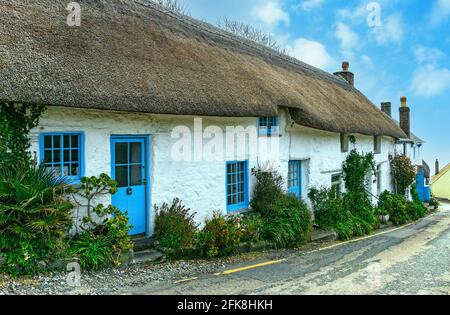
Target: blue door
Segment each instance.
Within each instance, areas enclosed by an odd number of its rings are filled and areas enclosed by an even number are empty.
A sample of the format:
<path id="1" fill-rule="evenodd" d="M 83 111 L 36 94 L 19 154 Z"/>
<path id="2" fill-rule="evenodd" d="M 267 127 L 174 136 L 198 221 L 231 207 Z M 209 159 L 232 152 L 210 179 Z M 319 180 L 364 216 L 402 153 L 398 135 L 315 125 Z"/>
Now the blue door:
<path id="1" fill-rule="evenodd" d="M 301 185 L 301 161 L 290 161 L 289 164 L 288 185 L 288 190 L 289 194 L 295 195 L 299 200 L 302 196 Z"/>
<path id="2" fill-rule="evenodd" d="M 119 186 L 118 192 L 112 198 L 112 202 L 121 212 L 128 212 L 129 219 L 129 223 L 134 226 L 130 233 L 132 235 L 146 234 L 147 221 L 146 217 L 147 211 L 147 181 L 146 142 L 145 138 L 134 138 L 112 137 L 112 177 L 118 182 Z"/>

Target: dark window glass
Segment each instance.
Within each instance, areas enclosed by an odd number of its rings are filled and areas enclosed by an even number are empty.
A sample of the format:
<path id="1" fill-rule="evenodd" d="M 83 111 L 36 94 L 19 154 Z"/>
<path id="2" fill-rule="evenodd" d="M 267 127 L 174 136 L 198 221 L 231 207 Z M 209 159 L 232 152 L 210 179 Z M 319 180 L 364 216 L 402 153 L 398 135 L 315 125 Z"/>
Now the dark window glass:
<path id="1" fill-rule="evenodd" d="M 128 164 L 128 144 L 126 143 L 116 143 L 115 148 L 115 163 L 118 164 Z"/>

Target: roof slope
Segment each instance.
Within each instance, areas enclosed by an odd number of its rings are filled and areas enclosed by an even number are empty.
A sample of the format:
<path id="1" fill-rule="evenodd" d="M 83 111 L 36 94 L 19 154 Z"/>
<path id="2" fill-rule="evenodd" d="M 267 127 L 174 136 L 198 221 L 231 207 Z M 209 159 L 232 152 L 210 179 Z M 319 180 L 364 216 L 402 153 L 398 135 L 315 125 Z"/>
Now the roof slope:
<path id="1" fill-rule="evenodd" d="M 432 177 L 430 184 L 431 185 L 435 183 L 441 178 L 445 175 L 450 171 L 450 164 L 449 164 L 439 172 L 440 173 Z"/>
<path id="2" fill-rule="evenodd" d="M 63 106 L 166 114 L 253 117 L 276 114 L 279 106 L 288 107 L 297 124 L 328 131 L 380 135 L 404 138 L 404 132 L 363 95 L 340 78 L 241 38 L 232 35 L 208 24 L 170 12 L 150 2 L 142 0 L 78 0 L 82 8 L 82 27 L 67 27 L 67 0 L 1 0 L 0 8 L 0 100 L 39 103 Z"/>

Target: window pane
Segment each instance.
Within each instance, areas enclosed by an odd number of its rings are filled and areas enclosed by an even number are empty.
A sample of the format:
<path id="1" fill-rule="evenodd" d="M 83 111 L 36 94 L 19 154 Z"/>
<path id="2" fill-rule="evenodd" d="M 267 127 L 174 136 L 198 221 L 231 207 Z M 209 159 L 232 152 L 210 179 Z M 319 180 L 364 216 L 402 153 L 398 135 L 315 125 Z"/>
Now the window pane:
<path id="1" fill-rule="evenodd" d="M 70 148 L 70 136 L 66 135 L 65 137 L 64 135 L 64 144 L 63 142 L 64 148 Z"/>
<path id="2" fill-rule="evenodd" d="M 53 161 L 56 163 L 60 163 L 61 161 L 61 150 L 55 150 L 53 156 Z"/>
<path id="3" fill-rule="evenodd" d="M 131 163 L 142 163 L 142 144 L 140 143 L 131 143 L 130 146 Z"/>
<path id="4" fill-rule="evenodd" d="M 128 187 L 128 166 L 119 166 L 115 168 L 115 180 L 119 183 L 119 187 Z"/>
<path id="5" fill-rule="evenodd" d="M 79 162 L 79 151 L 77 150 L 71 150 L 71 161 L 74 162 Z"/>
<path id="6" fill-rule="evenodd" d="M 70 162 L 70 152 L 71 154 L 70 150 L 64 150 L 64 162 Z"/>
<path id="7" fill-rule="evenodd" d="M 53 139 L 53 147 L 56 148 L 61 148 L 61 136 L 54 136 Z"/>
<path id="8" fill-rule="evenodd" d="M 79 148 L 79 135 L 73 135 L 75 136 L 71 136 L 71 147 L 74 148 Z"/>
<path id="9" fill-rule="evenodd" d="M 63 171 L 63 175 L 66 176 L 70 176 L 70 164 L 64 164 Z"/>
<path id="10" fill-rule="evenodd" d="M 128 164 L 128 144 L 126 143 L 116 143 L 115 148 L 115 163 L 118 164 Z"/>
<path id="11" fill-rule="evenodd" d="M 45 149 L 49 149 L 52 148 L 52 136 L 44 136 L 44 147 Z"/>
<path id="12" fill-rule="evenodd" d="M 44 153 L 44 163 L 52 163 L 52 151 L 50 150 L 45 150 Z"/>
<path id="13" fill-rule="evenodd" d="M 71 165 L 71 176 L 78 176 L 79 174 L 79 167 L 78 163 L 74 163 L 72 164 Z"/>
<path id="14" fill-rule="evenodd" d="M 134 165 L 129 168 L 131 168 L 131 172 L 130 181 L 131 182 L 130 186 L 141 186 L 142 184 L 142 169 L 140 165 Z"/>

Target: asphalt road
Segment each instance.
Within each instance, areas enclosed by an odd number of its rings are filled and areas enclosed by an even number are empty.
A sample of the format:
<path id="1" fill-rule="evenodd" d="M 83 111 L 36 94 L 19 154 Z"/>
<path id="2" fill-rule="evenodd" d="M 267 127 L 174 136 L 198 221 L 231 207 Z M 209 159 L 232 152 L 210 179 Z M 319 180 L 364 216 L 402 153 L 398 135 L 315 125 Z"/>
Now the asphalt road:
<path id="1" fill-rule="evenodd" d="M 440 212 L 414 224 L 365 239 L 336 245 L 311 252 L 290 252 L 272 261 L 269 256 L 255 261 L 227 267 L 224 274 L 205 274 L 179 282 L 152 284 L 147 287 L 136 288 L 126 293 L 133 294 L 219 295 L 308 294 L 349 294 L 353 295 L 368 294 L 450 294 L 450 204 L 442 204 Z"/>

